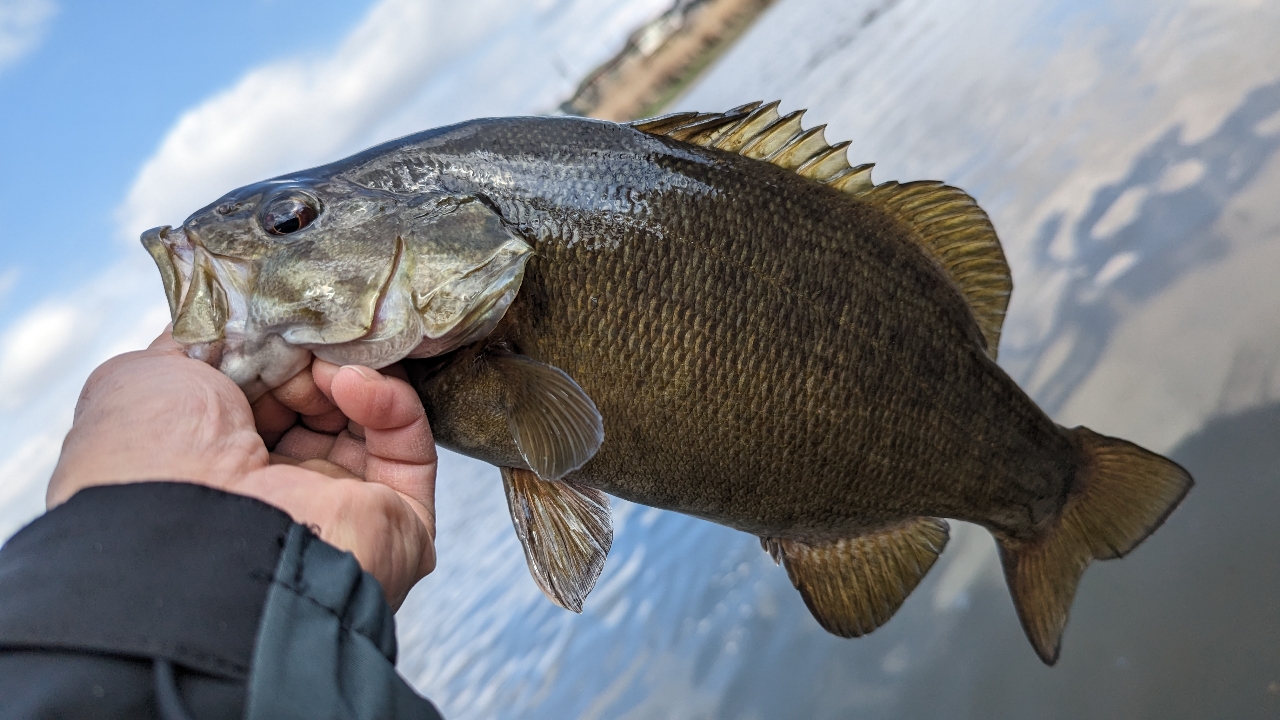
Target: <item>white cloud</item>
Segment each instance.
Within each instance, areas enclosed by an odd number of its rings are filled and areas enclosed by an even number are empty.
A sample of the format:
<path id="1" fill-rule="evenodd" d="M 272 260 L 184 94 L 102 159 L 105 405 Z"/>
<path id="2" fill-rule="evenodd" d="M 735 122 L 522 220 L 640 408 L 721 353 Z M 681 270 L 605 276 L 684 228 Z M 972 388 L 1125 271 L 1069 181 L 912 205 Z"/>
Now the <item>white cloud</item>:
<path id="1" fill-rule="evenodd" d="M 472 0 L 466 3 L 420 2 L 413 0 L 387 0 L 377 5 L 329 58 L 276 62 L 251 71 L 235 85 L 184 114 L 164 140 L 156 154 L 144 165 L 120 212 L 120 225 L 131 241 L 144 229 L 162 224 L 177 224 L 188 214 L 238 185 L 331 160 L 350 149 L 353 139 L 367 131 L 369 126 L 410 98 L 421 80 L 478 41 L 493 18 L 512 4 L 503 0 Z"/>
<path id="2" fill-rule="evenodd" d="M 7 538 L 29 520 L 43 510 L 44 487 L 58 458 L 65 429 L 70 423 L 70 410 L 64 421 L 32 435 L 0 462 L 0 478 L 5 479 L 0 485 L 0 538 Z"/>
<path id="3" fill-rule="evenodd" d="M 82 384 L 93 368 L 111 355 L 144 346 L 162 327 L 168 313 L 157 271 L 136 240 L 140 232 L 155 225 L 180 223 L 188 214 L 239 185 L 333 160 L 392 136 L 486 114 L 524 114 L 549 110 L 572 90 L 575 81 L 622 43 L 630 29 L 666 8 L 670 0 L 406 0 L 384 0 L 375 6 L 330 55 L 273 62 L 255 69 L 183 114 L 143 165 L 117 213 L 122 254 L 91 281 L 79 287 L 50 289 L 50 295 L 0 331 L 0 468 L 24 479 L 0 495 L 0 541 L 42 508 L 40 486 L 47 477 Z M 22 2 L 0 0 L 0 38 L 7 8 L 24 6 Z M 0 293 L 12 273 L 0 274 Z"/>
<path id="4" fill-rule="evenodd" d="M 57 11 L 57 4 L 52 0 L 0 0 L 0 73 L 37 47 L 43 39 L 50 23 Z"/>
<path id="5" fill-rule="evenodd" d="M 630 29 L 667 7 L 669 0 L 529 2 L 525 0 L 470 0 L 466 2 L 382 0 L 329 57 L 275 62 L 251 71 L 231 87 L 184 114 L 140 172 L 117 216 L 122 233 L 130 243 L 151 226 L 180 223 L 186 216 L 239 185 L 328 162 L 395 136 L 485 114 L 524 114 L 549 111 L 570 92 L 576 80 L 622 43 Z M 557 64 L 578 74 L 563 78 Z"/>
<path id="6" fill-rule="evenodd" d="M 0 337 L 0 409 L 15 406 L 33 380 L 46 371 L 56 370 L 60 360 L 76 342 L 80 323 L 80 315 L 74 305 L 65 301 L 52 301 L 39 306 L 22 317 Z"/>
<path id="7" fill-rule="evenodd" d="M 39 414 L 54 396 L 70 397 L 72 405 L 79 387 L 93 367 L 115 354 L 144 346 L 158 333 L 168 318 L 167 304 L 158 286 L 159 276 L 146 253 L 139 252 L 122 258 L 103 269 L 97 277 L 73 291 L 60 293 L 37 304 L 0 331 L 0 411 L 7 413 L 21 411 Z M 10 419 L 0 415 L 0 436 L 9 430 Z M 16 430 L 34 429 L 28 422 Z M 4 458 L 4 446 L 0 443 L 0 459 Z M 150 324 L 146 329 L 138 327 L 144 321 Z"/>

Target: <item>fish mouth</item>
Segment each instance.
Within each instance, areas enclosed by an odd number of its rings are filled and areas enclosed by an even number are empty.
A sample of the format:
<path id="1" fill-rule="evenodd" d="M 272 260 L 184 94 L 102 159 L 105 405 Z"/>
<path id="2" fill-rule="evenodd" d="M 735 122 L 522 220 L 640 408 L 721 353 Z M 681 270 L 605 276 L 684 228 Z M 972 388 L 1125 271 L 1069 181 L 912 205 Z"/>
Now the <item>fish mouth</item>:
<path id="1" fill-rule="evenodd" d="M 185 229 L 163 226 L 143 232 L 141 242 L 155 261 L 163 282 L 172 320 L 172 335 L 188 356 L 216 367 L 238 384 L 251 402 L 269 390 L 279 386 L 305 368 L 310 359 L 309 351 L 291 346 L 277 335 L 257 332 L 249 322 L 249 305 L 255 272 L 251 263 L 211 253 Z"/>
<path id="2" fill-rule="evenodd" d="M 224 349 L 229 323 L 243 324 L 245 301 L 244 282 L 245 268 L 215 257 L 196 242 L 182 229 L 174 230 L 170 225 L 147 230 L 142 236 L 142 243 L 154 260 L 162 278 L 173 324 L 172 336 L 186 348 L 189 355 L 216 365 Z"/>
<path id="3" fill-rule="evenodd" d="M 172 227 L 167 225 L 148 230 L 141 235 L 141 242 L 151 256 L 159 269 L 170 311 L 171 319 L 176 319 L 185 291 L 186 282 L 184 274 L 180 272 L 170 249 L 171 246 L 186 245 L 185 234 L 180 244 L 171 239 Z"/>

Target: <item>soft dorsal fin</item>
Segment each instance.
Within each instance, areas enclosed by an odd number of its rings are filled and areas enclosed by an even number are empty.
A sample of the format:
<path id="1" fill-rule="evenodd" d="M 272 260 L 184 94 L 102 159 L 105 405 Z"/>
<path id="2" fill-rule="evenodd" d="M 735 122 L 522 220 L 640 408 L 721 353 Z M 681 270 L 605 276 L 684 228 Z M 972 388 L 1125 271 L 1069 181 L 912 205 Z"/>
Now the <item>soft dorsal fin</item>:
<path id="1" fill-rule="evenodd" d="M 877 185 L 860 195 L 860 199 L 876 204 L 895 216 L 911 229 L 916 240 L 947 273 L 961 292 L 986 342 L 987 353 L 992 359 L 996 358 L 1002 326 L 1012 289 L 1011 275 L 996 233 L 987 215 L 968 194 L 957 188 L 935 181 L 915 181 L 902 184 L 890 182 Z"/>
<path id="2" fill-rule="evenodd" d="M 904 222 L 916 242 L 934 259 L 959 289 L 981 331 L 989 355 L 995 359 L 1002 326 L 1012 288 L 1010 272 L 994 228 L 986 214 L 966 192 L 936 181 L 872 184 L 870 163 L 851 167 L 846 157 L 847 141 L 829 145 L 823 136 L 824 125 L 805 130 L 800 123 L 804 110 L 779 115 L 777 101 L 766 104 L 752 102 L 722 113 L 681 112 L 630 123 L 638 130 L 700 146 L 723 150 L 765 161 L 874 204 Z"/>

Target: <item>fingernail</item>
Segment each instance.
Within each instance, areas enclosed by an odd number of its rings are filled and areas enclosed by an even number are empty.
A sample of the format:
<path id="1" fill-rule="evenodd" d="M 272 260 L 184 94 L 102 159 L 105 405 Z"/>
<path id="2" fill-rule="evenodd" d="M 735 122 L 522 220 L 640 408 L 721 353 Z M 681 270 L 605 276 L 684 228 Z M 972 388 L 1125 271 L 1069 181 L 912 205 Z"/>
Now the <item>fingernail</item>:
<path id="1" fill-rule="evenodd" d="M 369 369 L 358 366 L 350 365 L 346 365 L 339 369 L 349 369 L 354 371 L 367 381 L 376 381 L 380 379 L 378 375 Z"/>

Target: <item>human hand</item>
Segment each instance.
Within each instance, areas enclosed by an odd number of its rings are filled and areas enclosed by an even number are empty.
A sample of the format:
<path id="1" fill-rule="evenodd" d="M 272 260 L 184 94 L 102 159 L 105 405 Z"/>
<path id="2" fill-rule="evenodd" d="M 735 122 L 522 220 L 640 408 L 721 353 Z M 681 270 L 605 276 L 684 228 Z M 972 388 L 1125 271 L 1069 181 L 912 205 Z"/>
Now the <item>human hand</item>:
<path id="1" fill-rule="evenodd" d="M 95 370 L 85 385 L 46 496 L 50 509 L 85 487 L 150 480 L 189 481 L 256 498 L 284 510 L 298 522 L 314 527 L 326 542 L 353 553 L 364 569 L 379 580 L 389 603 L 397 609 L 412 586 L 434 568 L 436 450 L 420 400 L 404 379 L 361 367 L 341 367 L 319 361 L 250 406 L 240 389 L 217 369 L 186 357 L 167 330 L 149 349 L 114 357 Z"/>

